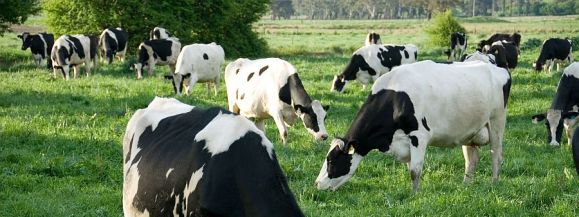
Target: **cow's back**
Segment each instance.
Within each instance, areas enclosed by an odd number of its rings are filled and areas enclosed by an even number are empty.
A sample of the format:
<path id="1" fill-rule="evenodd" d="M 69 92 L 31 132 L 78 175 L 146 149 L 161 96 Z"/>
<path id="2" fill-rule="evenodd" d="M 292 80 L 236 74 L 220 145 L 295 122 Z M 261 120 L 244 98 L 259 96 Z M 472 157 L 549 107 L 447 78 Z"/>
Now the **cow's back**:
<path id="1" fill-rule="evenodd" d="M 482 128 L 494 114 L 505 112 L 506 95 L 504 91 L 505 84 L 510 87 L 510 76 L 506 70 L 495 66 L 477 61 L 451 64 L 438 64 L 431 61 L 424 61 L 413 64 L 405 65 L 396 68 L 376 81 L 372 89 L 373 95 L 384 88 L 408 94 L 412 102 L 415 113 L 423 117 L 415 117 L 420 120 L 424 117 L 433 131 L 433 141 L 450 144 L 459 144 L 470 135 L 476 132 L 464 132 L 460 129 L 470 130 Z"/>
<path id="2" fill-rule="evenodd" d="M 213 79 L 215 76 L 219 76 L 220 67 L 224 61 L 224 52 L 221 46 L 213 43 L 211 44 L 193 44 L 184 46 L 181 51 L 177 59 L 176 69 L 176 73 L 182 73 L 180 74 L 191 73 L 197 73 L 199 80 Z"/>

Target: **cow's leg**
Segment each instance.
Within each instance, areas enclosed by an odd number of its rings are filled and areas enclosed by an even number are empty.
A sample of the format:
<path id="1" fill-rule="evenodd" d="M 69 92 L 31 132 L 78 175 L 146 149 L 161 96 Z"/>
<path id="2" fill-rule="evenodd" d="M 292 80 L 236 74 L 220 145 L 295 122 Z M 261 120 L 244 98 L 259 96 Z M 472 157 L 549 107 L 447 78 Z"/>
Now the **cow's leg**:
<path id="1" fill-rule="evenodd" d="M 192 91 L 194 86 L 197 82 L 198 80 L 198 76 L 197 78 L 196 74 L 192 74 L 189 78 L 189 85 L 186 90 L 185 93 L 187 95 L 189 95 Z"/>
<path id="2" fill-rule="evenodd" d="M 95 62 L 94 63 L 96 69 L 96 61 L 90 61 L 88 62 L 86 62 L 85 65 L 86 76 L 89 77 L 91 74 L 91 66 L 94 64 L 90 62 Z M 94 59 L 96 60 L 96 58 Z"/>
<path id="3" fill-rule="evenodd" d="M 214 84 L 214 92 L 215 96 L 217 96 L 219 87 L 219 79 L 220 81 L 219 75 L 216 79 L 215 77 Z"/>
<path id="4" fill-rule="evenodd" d="M 255 122 L 256 127 L 261 130 L 265 135 L 265 123 L 263 122 L 266 122 L 262 119 L 256 119 Z"/>
<path id="5" fill-rule="evenodd" d="M 499 116 L 492 119 L 490 123 L 490 143 L 491 147 L 492 169 L 492 181 L 495 183 L 499 182 L 500 170 L 502 162 L 502 151 L 503 145 L 502 143 L 506 120 L 506 113 L 496 115 Z"/>
<path id="6" fill-rule="evenodd" d="M 462 148 L 465 161 L 465 172 L 463 182 L 465 183 L 469 183 L 474 174 L 474 172 L 478 164 L 480 159 L 479 156 L 479 147 L 474 145 L 463 145 Z"/>
<path id="7" fill-rule="evenodd" d="M 410 145 L 410 160 L 409 164 L 410 176 L 412 181 L 413 187 L 413 192 L 415 193 L 418 191 L 420 183 L 420 178 L 421 176 L 426 148 L 428 141 L 428 137 L 420 134 L 415 135 L 418 145 L 416 146 L 413 144 Z"/>
<path id="8" fill-rule="evenodd" d="M 204 83 L 206 83 L 207 96 L 210 96 L 211 82 L 208 81 Z"/>
<path id="9" fill-rule="evenodd" d="M 287 129 L 284 122 L 283 117 L 280 111 L 278 111 L 273 114 L 271 114 L 277 127 L 281 138 L 284 145 L 286 144 L 287 140 Z"/>
<path id="10" fill-rule="evenodd" d="M 73 77 L 75 79 L 77 79 L 78 74 L 80 74 L 80 64 L 79 66 L 78 64 L 74 66 L 73 69 L 73 74 L 74 72 Z"/>

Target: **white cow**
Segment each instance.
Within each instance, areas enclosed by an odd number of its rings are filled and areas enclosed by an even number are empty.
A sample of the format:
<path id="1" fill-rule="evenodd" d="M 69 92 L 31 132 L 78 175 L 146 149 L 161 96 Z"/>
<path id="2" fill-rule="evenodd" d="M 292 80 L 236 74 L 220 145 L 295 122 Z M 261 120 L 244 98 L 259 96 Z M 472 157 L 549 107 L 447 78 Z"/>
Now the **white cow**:
<path id="1" fill-rule="evenodd" d="M 92 40 L 89 36 L 81 35 L 63 35 L 56 40 L 51 51 L 51 58 L 53 65 L 54 78 L 56 78 L 58 69 L 60 69 L 66 81 L 70 79 L 70 66 L 74 67 L 74 77 L 75 79 L 80 72 L 80 65 L 85 64 L 86 75 L 89 76 L 91 72 L 91 67 L 96 65 L 97 39 Z"/>
<path id="2" fill-rule="evenodd" d="M 187 79 L 188 87 L 185 91 L 187 96 L 192 90 L 194 85 L 199 81 L 207 83 L 207 93 L 210 93 L 210 82 L 214 82 L 214 93 L 217 95 L 220 77 L 220 68 L 224 61 L 224 52 L 223 48 L 215 43 L 208 44 L 193 44 L 183 47 L 177 59 L 175 72 L 172 77 L 174 89 L 177 95 L 180 95 L 183 87 L 184 80 Z"/>
<path id="3" fill-rule="evenodd" d="M 256 60 L 242 59 L 238 59 L 227 66 L 225 70 L 225 79 L 227 90 L 229 110 L 249 118 L 253 118 L 259 129 L 264 130 L 264 119 L 273 118 L 279 131 L 280 136 L 285 144 L 287 133 L 286 125 L 291 126 L 298 117 L 302 120 L 306 128 L 315 138 L 324 140 L 328 137 L 324 123 L 326 112 L 329 108 L 328 106 L 322 106 L 318 100 L 311 100 L 304 87 L 298 75 L 294 66 L 283 60 L 275 58 L 269 58 Z"/>

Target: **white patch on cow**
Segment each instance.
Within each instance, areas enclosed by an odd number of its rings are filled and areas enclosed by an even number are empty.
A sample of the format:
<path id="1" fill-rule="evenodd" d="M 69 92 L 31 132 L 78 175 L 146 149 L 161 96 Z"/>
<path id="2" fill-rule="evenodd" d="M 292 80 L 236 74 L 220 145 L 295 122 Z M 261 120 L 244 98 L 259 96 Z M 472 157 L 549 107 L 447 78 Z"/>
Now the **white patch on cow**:
<path id="1" fill-rule="evenodd" d="M 225 152 L 229 149 L 230 145 L 250 131 L 256 133 L 262 137 L 262 144 L 266 149 L 271 159 L 273 159 L 273 146 L 265 136 L 262 131 L 258 129 L 252 122 L 245 118 L 231 114 L 224 114 L 220 112 L 220 113 L 199 132 L 195 135 L 195 141 L 205 141 L 205 148 L 214 156 L 220 153 Z"/>
<path id="2" fill-rule="evenodd" d="M 569 66 L 565 68 L 563 74 L 568 76 L 572 76 L 577 79 L 579 79 L 579 62 L 575 62 L 569 65 Z"/>
<path id="3" fill-rule="evenodd" d="M 168 178 L 170 174 L 174 169 L 175 168 L 171 168 L 166 172 L 166 176 L 165 174 L 166 178 Z"/>
<path id="4" fill-rule="evenodd" d="M 205 165 L 203 165 L 203 166 L 193 173 L 190 178 L 183 191 L 183 195 L 184 199 L 183 202 L 187 202 L 189 201 L 189 197 L 195 190 L 198 183 L 203 176 L 203 170 Z M 187 213 L 187 204 L 183 204 L 182 207 L 182 213 Z M 176 211 L 176 206 L 175 209 Z"/>
<path id="5" fill-rule="evenodd" d="M 410 151 L 411 141 L 409 137 L 403 130 L 399 129 L 394 132 L 391 144 L 390 143 L 389 150 L 385 153 L 393 154 L 399 161 L 404 162 L 408 162 L 410 159 Z"/>
<path id="6" fill-rule="evenodd" d="M 133 202 L 138 191 L 140 175 L 138 169 L 139 161 L 134 164 L 129 166 L 129 168 L 125 169 L 124 174 L 123 200 L 123 209 L 125 214 L 131 213 L 135 216 L 148 216 L 147 211 L 143 212 L 139 211 L 136 207 L 133 206 Z M 130 168 L 129 172 L 126 171 Z"/>
<path id="7" fill-rule="evenodd" d="M 42 34 L 38 34 L 39 37 L 43 43 L 43 53 L 45 57 L 49 57 L 49 54 L 46 52 L 48 52 L 47 50 L 49 49 L 46 49 L 48 46 L 45 39 L 44 38 Z M 42 59 L 42 57 L 38 58 L 41 59 Z"/>
<path id="8" fill-rule="evenodd" d="M 179 216 L 179 212 L 178 208 L 182 201 L 179 201 L 179 199 L 180 195 L 178 194 L 176 195 L 175 196 L 175 201 L 173 209 L 173 216 Z M 181 206 L 182 208 L 183 210 L 185 207 L 185 205 Z"/>
<path id="9" fill-rule="evenodd" d="M 465 59 L 464 62 L 475 61 L 482 61 L 482 62 L 494 64 L 496 62 L 495 60 L 495 56 L 492 54 L 485 54 L 478 51 L 477 51 L 472 54 L 468 55 Z"/>
<path id="10" fill-rule="evenodd" d="M 317 120 L 316 120 L 318 124 L 319 130 L 318 132 L 313 132 L 315 131 L 311 130 L 312 135 L 314 135 L 316 139 L 320 140 L 321 139 L 326 139 L 328 136 L 324 123 L 325 119 L 327 113 L 326 112 L 323 108 L 321 103 L 317 100 L 313 100 L 311 104 L 312 109 L 316 115 Z M 310 131 L 309 127 L 307 131 Z"/>

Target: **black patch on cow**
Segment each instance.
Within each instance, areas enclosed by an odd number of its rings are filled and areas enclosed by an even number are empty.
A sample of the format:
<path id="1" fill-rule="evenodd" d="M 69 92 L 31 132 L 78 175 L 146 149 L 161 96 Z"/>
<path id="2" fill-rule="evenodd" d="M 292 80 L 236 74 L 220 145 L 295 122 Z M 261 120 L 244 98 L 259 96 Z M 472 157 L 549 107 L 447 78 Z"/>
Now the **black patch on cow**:
<path id="1" fill-rule="evenodd" d="M 491 46 L 491 47 L 487 53 L 495 55 L 495 57 L 496 65 L 503 68 L 509 69 L 514 69 L 518 64 L 518 49 L 513 42 L 500 42 L 500 44 L 496 44 Z"/>
<path id="2" fill-rule="evenodd" d="M 340 75 L 343 76 L 344 79 L 348 81 L 357 79 L 356 78 L 356 74 L 361 70 L 366 71 L 371 75 L 376 75 L 376 71 L 368 65 L 368 64 L 362 55 L 358 54 L 354 54 L 351 58 L 350 61 L 344 70 Z"/>
<path id="3" fill-rule="evenodd" d="M 84 48 L 82 44 L 78 38 L 72 36 L 68 36 L 67 38 L 69 41 L 69 47 L 73 50 L 75 54 L 76 52 L 80 59 L 84 59 L 86 57 L 84 52 L 85 51 L 83 50 L 88 48 Z M 72 52 L 68 51 L 70 52 L 70 55 L 72 55 Z M 90 49 L 89 47 L 88 49 Z M 73 43 L 70 43 L 71 42 Z"/>
<path id="4" fill-rule="evenodd" d="M 173 41 L 166 39 L 153 39 L 155 40 L 144 41 L 143 43 L 147 46 L 151 47 L 153 51 L 153 58 L 157 59 L 158 58 L 162 60 L 163 61 L 167 61 L 168 59 L 172 54 L 172 49 Z"/>
<path id="5" fill-rule="evenodd" d="M 248 81 L 250 81 L 254 74 L 253 72 L 249 74 L 247 80 Z"/>
<path id="6" fill-rule="evenodd" d="M 421 121 L 422 121 L 422 125 L 424 126 L 427 131 L 430 131 L 430 129 L 427 123 L 427 121 L 425 117 L 423 117 Z"/>
<path id="7" fill-rule="evenodd" d="M 409 136 L 410 141 L 411 139 L 411 143 L 414 147 L 418 147 L 419 143 L 418 144 L 418 140 L 416 136 Z"/>
<path id="8" fill-rule="evenodd" d="M 171 216 L 175 206 L 179 216 L 204 216 L 208 214 L 219 216 L 280 216 L 284 215 L 297 216 L 303 216 L 288 186 L 287 181 L 277 161 L 276 154 L 272 153 L 273 160 L 262 144 L 262 137 L 254 132 L 248 132 L 230 145 L 228 151 L 212 156 L 206 147 L 205 140 L 195 141 L 195 136 L 213 120 L 219 113 L 228 114 L 233 114 L 223 109 L 213 108 L 206 110 L 195 108 L 189 112 L 168 117 L 160 121 L 154 132 L 149 125 L 139 137 L 139 142 L 138 146 L 141 150 L 133 160 L 132 164 L 139 162 L 138 168 L 140 175 L 137 192 L 134 198 L 130 198 L 132 205 L 140 211 L 147 210 L 151 216 Z M 188 195 L 183 194 L 193 173 L 203 168 L 203 175 L 197 184 L 195 191 Z M 182 213 L 182 207 L 187 207 L 187 213 Z"/>
<path id="9" fill-rule="evenodd" d="M 337 75 L 332 86 L 335 89 L 332 89 L 338 91 L 342 91 L 342 90 L 344 87 L 346 83 L 343 78 L 345 77 L 342 75 Z"/>
<path id="10" fill-rule="evenodd" d="M 418 60 L 417 57 L 417 51 L 415 51 L 414 54 L 414 59 L 417 60 Z"/>
<path id="11" fill-rule="evenodd" d="M 385 46 L 387 50 L 388 51 L 382 51 L 377 54 L 378 59 L 380 60 L 381 64 L 382 65 L 390 70 L 394 67 L 397 66 L 401 65 L 402 56 L 401 55 L 401 51 L 405 51 L 407 53 L 404 46 L 395 46 L 387 45 Z M 406 55 L 407 58 L 410 57 Z"/>
<path id="12" fill-rule="evenodd" d="M 237 89 L 235 93 L 235 98 L 238 99 L 239 99 L 238 95 L 239 89 Z"/>
<path id="13" fill-rule="evenodd" d="M 563 60 L 567 59 L 571 50 L 571 44 L 568 40 L 557 38 L 550 38 L 543 43 L 538 60 L 537 58 L 535 68 L 537 71 L 541 70 L 546 61 L 554 59 Z"/>
<path id="14" fill-rule="evenodd" d="M 405 92 L 399 92 L 387 89 L 383 89 L 376 93 L 369 95 L 367 99 L 358 112 L 355 118 L 347 132 L 345 138 L 346 141 L 356 141 L 355 149 L 358 154 L 365 156 L 370 150 L 377 149 L 383 152 L 388 151 L 393 138 L 393 135 L 396 130 L 401 129 L 407 134 L 418 129 L 418 121 L 414 115 L 415 112 L 412 100 Z"/>
<path id="15" fill-rule="evenodd" d="M 110 31 L 105 33 L 104 37 L 102 38 L 101 39 L 100 43 L 103 44 L 103 48 L 106 56 L 110 64 L 116 53 L 125 50 L 126 47 L 128 42 L 128 34 L 125 30 L 121 29 L 113 28 L 109 28 L 106 30 Z M 109 33 L 113 33 L 110 36 Z M 113 37 L 114 34 L 114 39 Z"/>
<path id="16" fill-rule="evenodd" d="M 579 128 L 576 128 L 573 134 L 572 145 L 571 150 L 572 148 L 572 153 L 573 159 L 575 166 L 577 174 L 579 175 Z"/>
<path id="17" fill-rule="evenodd" d="M 408 51 L 404 50 L 405 58 L 408 59 L 410 57 Z"/>
<path id="18" fill-rule="evenodd" d="M 206 60 L 210 59 L 209 58 L 207 54 L 205 52 L 203 55 L 203 59 Z"/>
<path id="19" fill-rule="evenodd" d="M 511 85 L 512 81 L 509 72 L 509 78 L 505 84 L 503 85 L 502 90 L 503 92 L 504 108 L 506 108 L 510 94 Z"/>
<path id="20" fill-rule="evenodd" d="M 132 149 L 134 138 L 135 135 L 133 135 L 135 134 L 131 135 L 131 139 L 129 145 L 127 155 L 126 154 L 124 162 L 126 165 L 130 159 L 131 154 L 132 150 Z"/>
<path id="21" fill-rule="evenodd" d="M 260 75 L 270 67 L 267 65 L 265 66 L 260 69 L 258 74 Z"/>
<path id="22" fill-rule="evenodd" d="M 90 46 L 89 51 L 90 59 L 92 60 L 96 60 L 96 56 L 98 51 L 98 40 L 99 40 L 97 36 L 96 36 L 90 35 L 92 36 L 88 36 L 88 37 L 90 41 L 89 46 Z"/>
<path id="23" fill-rule="evenodd" d="M 327 163 L 327 167 L 328 177 L 332 179 L 340 177 L 345 175 L 348 174 L 349 170 L 351 166 L 352 155 L 347 153 L 347 149 L 345 150 L 341 150 L 339 146 L 335 146 L 328 154 L 326 158 Z"/>
<path id="24" fill-rule="evenodd" d="M 142 64 L 143 66 L 147 64 L 150 57 L 145 46 L 141 46 L 139 47 L 138 56 L 138 62 Z"/>
<path id="25" fill-rule="evenodd" d="M 579 105 L 579 79 L 578 79 L 571 75 L 563 74 L 560 79 L 555 96 L 554 97 L 550 108 L 555 110 L 568 111 L 572 110 L 574 105 Z"/>
<path id="26" fill-rule="evenodd" d="M 238 68 L 236 71 L 236 75 L 239 73 L 240 69 Z"/>
<path id="27" fill-rule="evenodd" d="M 243 100 L 245 95 L 245 93 L 242 93 L 240 97 L 238 98 L 241 100 Z"/>

